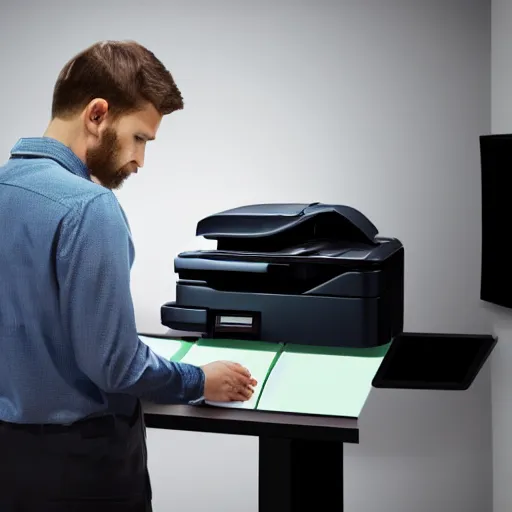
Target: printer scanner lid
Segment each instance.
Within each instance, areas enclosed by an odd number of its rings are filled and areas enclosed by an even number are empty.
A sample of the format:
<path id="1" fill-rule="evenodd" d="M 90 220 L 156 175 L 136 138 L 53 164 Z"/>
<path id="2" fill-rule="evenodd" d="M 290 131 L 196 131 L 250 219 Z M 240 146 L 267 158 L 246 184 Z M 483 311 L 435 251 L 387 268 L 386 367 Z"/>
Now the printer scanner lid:
<path id="1" fill-rule="evenodd" d="M 196 235 L 215 240 L 230 238 L 253 238 L 272 237 L 294 232 L 298 228 L 307 224 L 311 229 L 305 229 L 300 237 L 326 238 L 366 243 L 373 245 L 378 231 L 374 224 L 359 211 L 349 206 L 318 203 L 303 204 L 297 203 L 275 203 L 250 205 L 227 210 L 204 218 L 197 224 Z"/>
<path id="2" fill-rule="evenodd" d="M 303 262 L 305 257 L 311 263 L 331 263 L 354 265 L 357 261 L 361 264 L 379 264 L 401 249 L 402 245 L 398 239 L 377 237 L 378 231 L 372 222 L 359 211 L 349 206 L 318 203 L 305 204 L 283 203 L 250 205 L 228 210 L 206 217 L 197 224 L 196 235 L 217 241 L 217 250 L 184 251 L 174 260 L 177 271 L 183 267 L 193 264 L 185 259 L 213 259 L 279 262 Z"/>

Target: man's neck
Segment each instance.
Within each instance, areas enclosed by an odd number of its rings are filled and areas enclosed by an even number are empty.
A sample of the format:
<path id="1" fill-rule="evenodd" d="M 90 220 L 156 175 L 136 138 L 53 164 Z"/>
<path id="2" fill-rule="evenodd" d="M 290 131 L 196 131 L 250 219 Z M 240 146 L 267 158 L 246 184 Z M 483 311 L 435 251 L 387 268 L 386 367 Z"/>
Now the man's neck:
<path id="1" fill-rule="evenodd" d="M 76 125 L 73 121 L 66 121 L 58 119 L 52 119 L 43 135 L 45 137 L 51 138 L 60 142 L 69 148 L 85 163 L 86 159 L 85 154 L 85 144 L 81 142 L 81 137 Z"/>
<path id="2" fill-rule="evenodd" d="M 52 119 L 43 135 L 45 137 L 51 138 L 58 141 L 73 151 L 82 162 L 86 162 L 85 153 L 86 155 L 85 144 L 81 142 L 80 133 L 75 124 L 71 121 L 66 121 L 58 119 Z M 100 185 L 102 184 L 95 176 L 91 175 L 91 180 Z"/>

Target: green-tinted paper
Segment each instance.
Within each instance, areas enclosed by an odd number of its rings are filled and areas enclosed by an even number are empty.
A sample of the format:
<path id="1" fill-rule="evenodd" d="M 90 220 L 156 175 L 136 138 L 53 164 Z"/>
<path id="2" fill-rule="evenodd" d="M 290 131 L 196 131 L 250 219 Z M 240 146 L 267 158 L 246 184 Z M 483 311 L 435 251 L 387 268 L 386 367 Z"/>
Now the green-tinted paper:
<path id="1" fill-rule="evenodd" d="M 365 349 L 351 349 L 325 348 L 309 346 L 287 345 L 270 373 L 257 405 L 257 410 L 352 417 L 358 418 L 371 389 L 371 383 L 390 345 Z"/>
<path id="2" fill-rule="evenodd" d="M 282 345 L 278 344 L 255 341 L 237 340 L 201 339 L 195 343 L 181 360 L 181 362 L 201 366 L 219 360 L 225 360 L 238 363 L 247 368 L 258 383 L 250 400 L 242 402 L 206 402 L 211 405 L 249 409 L 255 408 L 262 388 L 275 360 L 282 349 Z"/>
<path id="3" fill-rule="evenodd" d="M 176 339 L 152 337 L 143 335 L 139 335 L 139 339 L 144 343 L 151 348 L 152 351 L 169 361 L 179 361 L 188 351 L 191 347 L 192 343 Z"/>

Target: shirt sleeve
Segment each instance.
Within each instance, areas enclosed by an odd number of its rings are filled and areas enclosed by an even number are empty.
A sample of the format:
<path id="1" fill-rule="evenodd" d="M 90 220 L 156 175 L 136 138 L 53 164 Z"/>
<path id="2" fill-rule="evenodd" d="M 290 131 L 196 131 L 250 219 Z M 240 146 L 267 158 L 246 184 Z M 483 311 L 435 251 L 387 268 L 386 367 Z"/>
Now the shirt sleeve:
<path id="1" fill-rule="evenodd" d="M 68 212 L 61 224 L 56 245 L 56 270 L 60 291 L 61 311 L 65 330 L 75 353 L 77 364 L 82 372 L 101 389 L 108 393 L 124 393 L 159 403 L 189 403 L 202 398 L 204 388 L 204 373 L 201 368 L 183 363 L 171 362 L 156 354 L 138 338 L 130 286 L 130 275 L 132 260 L 130 234 L 117 200 L 111 192 L 106 192 Z"/>

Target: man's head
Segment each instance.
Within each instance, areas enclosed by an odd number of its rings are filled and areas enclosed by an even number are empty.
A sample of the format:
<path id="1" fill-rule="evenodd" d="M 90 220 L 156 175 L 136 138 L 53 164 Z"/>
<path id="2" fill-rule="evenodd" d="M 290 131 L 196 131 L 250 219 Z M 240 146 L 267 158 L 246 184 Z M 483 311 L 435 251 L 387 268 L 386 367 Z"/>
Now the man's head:
<path id="1" fill-rule="evenodd" d="M 92 177 L 108 188 L 117 189 L 131 173 L 143 166 L 146 141 L 154 139 L 163 116 L 183 108 L 183 99 L 170 73 L 152 52 L 135 42 L 108 41 L 95 44 L 77 55 L 66 64 L 60 73 L 54 89 L 52 108 L 52 120 L 46 134 L 65 142 L 88 166 Z"/>

